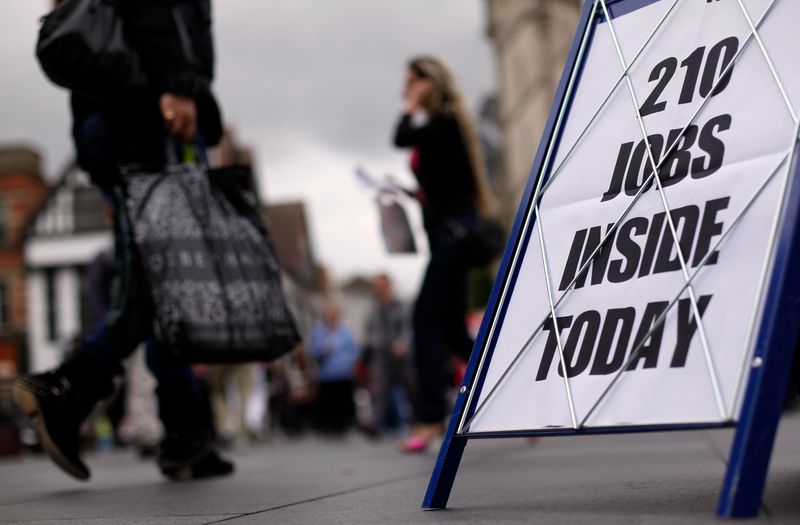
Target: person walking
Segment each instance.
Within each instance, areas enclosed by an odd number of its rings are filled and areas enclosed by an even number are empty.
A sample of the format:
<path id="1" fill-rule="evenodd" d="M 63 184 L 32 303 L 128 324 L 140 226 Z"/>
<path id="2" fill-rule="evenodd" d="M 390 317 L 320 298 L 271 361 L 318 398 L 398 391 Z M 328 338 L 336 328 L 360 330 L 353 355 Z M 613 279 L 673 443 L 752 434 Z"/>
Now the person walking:
<path id="1" fill-rule="evenodd" d="M 470 230 L 480 214 L 489 214 L 492 205 L 480 143 L 460 91 L 448 67 L 438 58 L 423 56 L 411 59 L 407 68 L 404 95 L 405 107 L 396 128 L 394 142 L 397 147 L 411 148 L 411 167 L 420 187 L 418 194 L 430 248 L 430 258 L 413 312 L 413 341 L 417 380 L 417 416 L 420 423 L 410 436 L 400 444 L 401 451 L 422 452 L 444 429 L 443 422 L 448 413 L 447 393 L 452 381 L 449 366 L 451 354 L 466 356 L 471 350 L 473 342 L 466 329 L 468 263 L 459 256 L 456 231 Z M 425 122 L 417 123 L 417 117 L 423 117 Z"/>
<path id="2" fill-rule="evenodd" d="M 379 274 L 373 278 L 372 284 L 375 297 L 374 304 L 367 319 L 365 332 L 364 361 L 368 363 L 370 396 L 372 404 L 372 422 L 369 430 L 376 435 L 387 429 L 395 429 L 409 422 L 411 414 L 408 409 L 413 401 L 412 377 L 413 373 L 410 355 L 411 332 L 409 309 L 407 305 L 395 297 L 391 280 L 387 274 Z"/>
<path id="3" fill-rule="evenodd" d="M 124 93 L 110 92 L 72 92 L 73 135 L 78 162 L 105 195 L 114 214 L 115 263 L 117 275 L 111 304 L 105 316 L 80 343 L 80 350 L 53 371 L 20 377 L 14 387 L 17 402 L 25 414 L 38 417 L 38 430 L 45 450 L 59 467 L 80 481 L 90 478 L 90 471 L 80 457 L 79 428 L 97 402 L 113 393 L 113 378 L 123 372 L 120 362 L 134 351 L 141 342 L 153 339 L 153 308 L 149 290 L 125 208 L 126 185 L 119 168 L 134 165 L 144 169 L 163 170 L 167 162 L 167 144 L 180 143 L 217 144 L 222 134 L 221 115 L 210 88 L 214 67 L 210 0 L 133 0 L 114 3 L 124 22 L 127 42 L 140 59 L 148 80 L 146 87 Z M 163 475 L 172 479 L 187 479 L 230 474 L 234 465 L 220 457 L 213 446 L 213 426 L 209 402 L 203 387 L 188 364 L 174 360 L 165 349 L 148 343 L 147 363 L 157 380 L 159 413 L 165 432 L 157 462 Z"/>
<path id="4" fill-rule="evenodd" d="M 344 433 L 353 422 L 355 415 L 355 406 L 353 398 L 353 381 L 356 362 L 359 356 L 359 350 L 354 337 L 349 328 L 342 323 L 340 310 L 337 305 L 330 303 L 324 307 L 323 319 L 314 326 L 310 335 L 309 354 L 316 360 L 318 367 L 317 409 L 316 414 L 318 429 L 327 434 L 336 435 Z"/>

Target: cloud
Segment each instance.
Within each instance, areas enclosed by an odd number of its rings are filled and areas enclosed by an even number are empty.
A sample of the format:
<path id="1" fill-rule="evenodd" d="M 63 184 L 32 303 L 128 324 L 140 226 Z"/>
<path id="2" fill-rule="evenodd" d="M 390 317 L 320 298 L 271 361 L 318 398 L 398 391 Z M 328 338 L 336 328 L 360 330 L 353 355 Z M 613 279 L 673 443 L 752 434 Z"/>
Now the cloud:
<path id="1" fill-rule="evenodd" d="M 40 17 L 47 12 L 50 2 L 49 1 L 4 2 L 0 8 L 0 63 L 3 69 L 3 80 L 0 85 L 0 143 L 21 143 L 33 146 L 43 155 L 47 172 L 60 168 L 70 155 L 69 120 L 67 93 L 46 81 L 34 57 L 34 50 Z"/>
<path id="2" fill-rule="evenodd" d="M 268 119 L 271 131 L 266 140 L 280 142 L 282 136 L 296 134 L 346 149 L 378 150 L 387 148 L 392 124 L 398 109 L 405 62 L 413 55 L 423 53 L 440 55 L 449 61 L 462 81 L 465 93 L 473 105 L 494 86 L 489 47 L 483 37 L 483 2 L 458 0 L 441 1 L 417 0 L 394 1 L 344 0 L 321 2 L 314 0 L 294 0 L 290 2 L 251 0 L 223 4 L 218 2 L 215 7 L 218 55 L 218 89 L 230 119 L 246 129 L 249 119 Z M 284 149 L 267 149 L 273 155 L 285 154 Z"/>
<path id="3" fill-rule="evenodd" d="M 440 55 L 450 63 L 472 107 L 494 88 L 491 51 L 485 39 L 484 0 L 226 0 L 213 2 L 217 58 L 217 78 L 214 84 L 228 122 L 236 128 L 239 138 L 254 148 L 263 191 L 269 199 L 301 198 L 308 203 L 319 255 L 339 276 L 382 269 L 399 272 L 398 285 L 410 293 L 417 285 L 424 258 L 385 257 L 378 232 L 377 215 L 370 194 L 356 185 L 352 172 L 359 163 L 379 174 L 390 172 L 410 182 L 405 153 L 394 150 L 389 142 L 401 104 L 400 96 L 405 64 L 411 56 L 421 53 Z M 4 69 L 4 82 L 0 83 L 0 141 L 26 141 L 45 152 L 50 174 L 70 156 L 69 117 L 65 93 L 46 83 L 32 55 L 39 18 L 50 2 L 4 2 L 0 9 L 0 56 Z"/>

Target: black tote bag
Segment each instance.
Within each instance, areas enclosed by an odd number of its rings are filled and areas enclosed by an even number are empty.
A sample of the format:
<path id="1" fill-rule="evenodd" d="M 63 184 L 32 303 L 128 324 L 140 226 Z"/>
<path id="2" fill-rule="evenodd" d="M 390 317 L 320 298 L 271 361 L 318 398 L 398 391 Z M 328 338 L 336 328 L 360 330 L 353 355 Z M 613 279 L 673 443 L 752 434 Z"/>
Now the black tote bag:
<path id="1" fill-rule="evenodd" d="M 168 166 L 163 173 L 125 173 L 127 185 L 127 209 L 143 265 L 150 284 L 155 311 L 155 329 L 157 341 L 179 358 L 189 362 L 217 363 L 272 360 L 294 348 L 300 340 L 295 323 L 286 305 L 281 284 L 281 274 L 265 227 L 259 215 L 255 193 L 251 186 L 249 168 L 239 167 L 208 171 L 200 165 L 182 164 Z"/>
<path id="2" fill-rule="evenodd" d="M 470 267 L 484 266 L 489 264 L 501 255 L 506 241 L 506 235 L 502 226 L 495 220 L 480 215 L 465 222 L 454 220 L 446 221 L 445 226 L 454 240 L 456 249 L 460 258 Z"/>

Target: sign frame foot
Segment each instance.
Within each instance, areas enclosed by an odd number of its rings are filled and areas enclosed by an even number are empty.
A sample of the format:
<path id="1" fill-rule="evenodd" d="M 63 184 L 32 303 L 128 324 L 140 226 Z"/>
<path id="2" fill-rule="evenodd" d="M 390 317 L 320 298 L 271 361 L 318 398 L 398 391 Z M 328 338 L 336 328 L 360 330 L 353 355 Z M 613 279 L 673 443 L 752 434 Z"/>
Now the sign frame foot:
<path id="1" fill-rule="evenodd" d="M 469 439 L 455 435 L 452 423 L 441 445 L 436 462 L 422 505 L 422 510 L 444 510 L 447 505 L 464 450 Z"/>
<path id="2" fill-rule="evenodd" d="M 800 203 L 800 165 L 796 154 L 790 160 L 793 164 L 784 204 L 785 212 L 775 255 L 775 271 L 771 278 L 762 318 L 773 321 L 762 324 L 753 358 L 750 364 L 750 375 L 740 414 L 717 509 L 717 516 L 721 518 L 751 518 L 757 516 L 760 510 L 774 444 L 792 374 L 792 364 L 800 339 L 800 273 L 795 270 L 800 262 Z"/>

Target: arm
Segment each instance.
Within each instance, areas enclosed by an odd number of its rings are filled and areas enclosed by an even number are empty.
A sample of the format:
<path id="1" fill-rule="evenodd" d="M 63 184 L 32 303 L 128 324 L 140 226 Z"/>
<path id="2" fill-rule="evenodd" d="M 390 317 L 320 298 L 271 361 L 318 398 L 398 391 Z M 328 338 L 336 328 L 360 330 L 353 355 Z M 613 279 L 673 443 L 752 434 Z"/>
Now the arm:
<path id="1" fill-rule="evenodd" d="M 198 0 L 191 2 L 184 0 L 126 0 L 120 7 L 123 14 L 130 43 L 136 50 L 148 75 L 149 87 L 159 95 L 160 110 L 164 118 L 165 127 L 170 134 L 187 142 L 193 140 L 196 134 L 198 100 L 205 107 L 210 96 L 210 83 L 213 76 L 214 55 L 211 32 L 210 5 L 208 0 Z M 214 144 L 214 136 L 208 139 Z"/>
<path id="2" fill-rule="evenodd" d="M 321 326 L 315 326 L 312 330 L 310 334 L 308 348 L 308 353 L 311 357 L 316 358 L 321 357 L 323 353 L 322 346 L 322 340 L 323 336 Z"/>
<path id="3" fill-rule="evenodd" d="M 404 113 L 401 117 L 396 128 L 394 139 L 394 144 L 398 147 L 434 146 L 438 143 L 446 141 L 454 122 L 450 122 L 451 118 L 442 113 L 437 114 L 431 117 L 427 123 L 421 126 L 414 126 L 412 122 L 412 113 Z"/>

